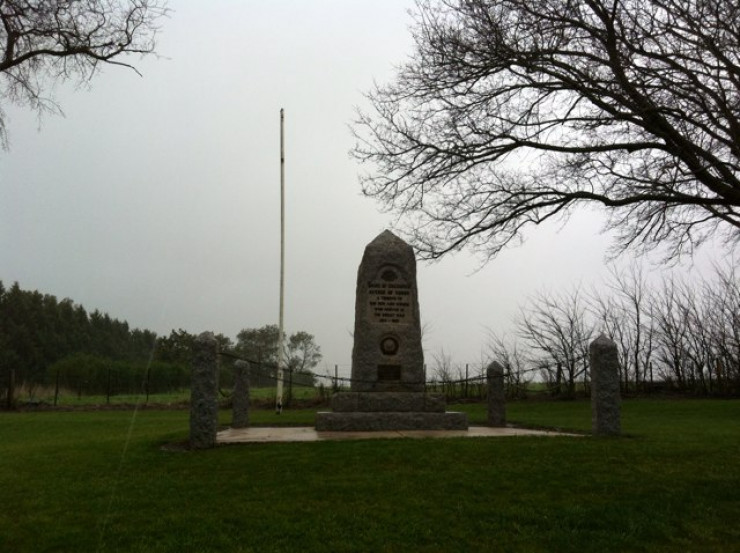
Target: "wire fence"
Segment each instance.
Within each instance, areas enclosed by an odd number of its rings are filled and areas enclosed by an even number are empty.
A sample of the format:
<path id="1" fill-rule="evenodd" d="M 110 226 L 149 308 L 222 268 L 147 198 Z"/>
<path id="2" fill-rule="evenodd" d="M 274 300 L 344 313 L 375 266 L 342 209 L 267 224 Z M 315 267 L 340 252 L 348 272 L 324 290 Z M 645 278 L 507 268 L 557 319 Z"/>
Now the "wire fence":
<path id="1" fill-rule="evenodd" d="M 139 395 L 144 403 L 149 403 L 150 395 L 156 396 L 152 402 L 161 402 L 161 396 L 169 394 L 185 402 L 189 396 L 190 382 L 190 366 L 151 362 L 132 371 L 111 363 L 65 373 L 57 370 L 46 385 L 45 395 L 35 388 L 20 390 L 16 394 L 19 404 L 48 403 L 56 406 L 61 395 L 68 396 L 67 402 L 84 403 L 86 396 L 107 404 L 129 401 L 127 397 Z M 547 379 L 554 373 L 542 367 L 515 369 L 504 367 L 505 396 L 510 399 L 543 398 L 568 398 L 587 397 L 591 394 L 588 373 L 584 371 L 576 378 Z M 424 381 L 407 383 L 414 389 L 422 388 L 426 393 L 444 396 L 448 402 L 481 401 L 487 398 L 486 366 L 483 362 L 442 367 L 436 366 L 431 367 L 432 377 L 426 378 L 430 372 L 428 367 L 424 367 Z M 324 373 L 298 370 L 286 366 L 283 372 L 284 404 L 289 407 L 293 401 L 307 401 L 314 404 L 327 403 L 333 393 L 366 387 L 377 382 L 340 375 L 340 365 L 334 365 L 333 375 L 328 367 Z M 275 402 L 278 374 L 277 364 L 235 354 L 229 351 L 222 351 L 219 377 L 222 399 L 229 401 L 234 380 L 233 361 L 243 361 L 250 364 L 250 387 L 255 390 L 254 397 Z M 685 393 L 671 381 L 656 381 L 643 386 L 638 393 L 647 395 Z M 726 396 L 730 387 L 716 391 L 715 395 Z M 623 393 L 636 391 L 623 389 Z"/>
<path id="2" fill-rule="evenodd" d="M 455 378 L 438 376 L 419 382 L 404 382 L 413 388 L 421 383 L 426 393 L 443 395 L 448 401 L 469 400 L 484 400 L 487 396 L 487 377 L 479 367 L 479 374 L 462 376 Z M 528 369 L 520 372 L 504 371 L 504 381 L 507 398 L 525 398 L 531 396 L 556 396 L 568 393 L 567 383 L 532 382 L 523 379 L 523 373 L 538 373 L 541 369 Z M 376 384 L 377 380 L 366 380 L 343 376 L 339 376 L 336 364 L 335 374 L 309 373 L 317 396 L 325 399 L 332 393 L 349 390 L 356 384 Z M 275 364 L 247 358 L 228 352 L 219 352 L 220 356 L 249 363 L 250 367 L 250 382 L 253 387 L 255 382 L 278 384 L 278 368 Z M 586 395 L 589 393 L 588 383 L 581 382 L 571 390 L 575 395 L 581 392 Z M 284 369 L 283 382 L 289 381 L 293 375 L 289 367 Z M 466 373 L 469 373 L 470 366 L 466 365 Z M 428 374 L 425 366 L 424 374 Z"/>

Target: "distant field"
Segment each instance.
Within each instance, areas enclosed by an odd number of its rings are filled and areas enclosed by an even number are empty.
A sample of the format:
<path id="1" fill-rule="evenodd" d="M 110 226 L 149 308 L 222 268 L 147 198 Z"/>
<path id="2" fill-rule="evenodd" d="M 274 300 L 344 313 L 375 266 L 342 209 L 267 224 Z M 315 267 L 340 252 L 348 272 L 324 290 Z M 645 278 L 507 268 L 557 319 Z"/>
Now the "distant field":
<path id="1" fill-rule="evenodd" d="M 116 394 L 109 397 L 105 395 L 80 395 L 68 390 L 62 390 L 57 397 L 57 407 L 78 407 L 104 405 L 108 404 L 117 405 L 123 404 L 134 405 L 148 404 L 161 405 L 169 405 L 180 404 L 190 400 L 190 390 L 184 390 L 170 393 L 150 394 L 148 398 L 145 394 Z M 316 388 L 304 386 L 293 386 L 293 398 L 300 400 L 319 397 Z M 250 395 L 254 400 L 275 400 L 276 391 L 274 387 L 267 388 L 252 388 Z M 46 405 L 53 405 L 55 396 L 54 391 L 48 389 L 35 393 L 32 403 L 42 403 Z M 17 399 L 22 407 L 30 401 L 27 396 L 22 396 Z M 221 399 L 227 399 L 231 391 L 224 390 Z"/>
<path id="2" fill-rule="evenodd" d="M 160 446 L 187 439 L 188 411 L 123 411 L 0 413 L 0 552 L 65 551 L 218 552 L 369 551 L 544 551 L 612 552 L 635 551 L 738 551 L 740 528 L 740 401 L 702 400 L 636 400 L 623 403 L 623 425 L 626 436 L 618 439 L 525 437 L 490 439 L 392 440 L 228 446 L 200 452 L 166 451 Z M 508 406 L 508 419 L 530 425 L 588 431 L 591 422 L 588 402 L 514 402 Z M 256 424 L 311 424 L 313 410 L 285 411 L 281 416 L 264 409 L 252 414 Z M 461 407 L 478 423 L 485 419 L 485 407 L 469 404 Z M 221 421 L 227 425 L 231 414 L 224 410 Z"/>
<path id="3" fill-rule="evenodd" d="M 169 405 L 181 404 L 190 400 L 190 391 L 186 389 L 169 393 L 150 394 L 147 398 L 146 394 L 114 394 L 109 397 L 105 395 L 78 395 L 75 391 L 61 389 L 57 397 L 57 407 L 78 407 L 104 405 L 108 404 L 115 405 L 125 404 L 132 405 L 142 404 Z M 442 394 L 446 391 L 448 397 L 461 398 L 466 397 L 473 401 L 481 401 L 483 390 L 479 384 L 471 384 L 465 397 L 463 384 L 456 384 L 453 391 L 449 386 L 443 387 L 439 384 L 431 384 L 427 386 L 427 393 Z M 53 388 L 35 389 L 31 399 L 25 390 L 19 392 L 17 399 L 19 405 L 36 404 L 54 405 L 55 393 Z M 294 385 L 293 390 L 293 398 L 300 402 L 314 402 L 331 395 L 330 388 L 321 389 L 316 387 Z M 259 405 L 274 402 L 276 395 L 276 387 L 251 388 L 250 395 Z M 529 399 L 546 400 L 552 397 L 543 382 L 530 382 L 526 388 Z M 584 391 L 582 383 L 578 383 L 575 397 L 582 398 L 587 395 Z M 227 400 L 232 390 L 227 388 L 221 390 L 220 399 Z M 284 391 L 284 397 L 287 401 L 287 384 Z"/>

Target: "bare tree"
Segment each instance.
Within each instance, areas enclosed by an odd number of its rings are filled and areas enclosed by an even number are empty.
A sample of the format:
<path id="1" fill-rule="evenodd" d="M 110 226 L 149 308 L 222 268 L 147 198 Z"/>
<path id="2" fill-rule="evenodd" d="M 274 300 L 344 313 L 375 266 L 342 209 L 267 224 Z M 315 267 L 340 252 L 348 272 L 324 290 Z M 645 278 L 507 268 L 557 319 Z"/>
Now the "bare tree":
<path id="1" fill-rule="evenodd" d="M 667 281 L 658 296 L 654 312 L 656 323 L 656 338 L 661 366 L 661 372 L 681 389 L 706 394 L 718 387 L 720 391 L 734 380 L 732 375 L 738 366 L 738 351 L 740 295 L 740 284 L 733 265 L 729 264 L 724 268 L 716 267 L 713 277 L 694 280 L 690 283 L 672 278 Z"/>
<path id="2" fill-rule="evenodd" d="M 587 307 L 578 290 L 574 289 L 571 293 L 554 295 L 541 292 L 530 298 L 527 304 L 522 309 L 517 325 L 519 335 L 538 356 L 531 361 L 540 366 L 549 368 L 550 372 L 555 368 L 555 381 L 558 393 L 562 393 L 561 387 L 563 383 L 567 384 L 566 395 L 572 398 L 575 394 L 577 378 L 587 379 L 589 364 L 588 349 L 593 333 L 588 317 Z"/>
<path id="3" fill-rule="evenodd" d="M 437 352 L 432 354 L 433 364 L 432 368 L 434 376 L 434 380 L 438 380 L 442 386 L 442 393 L 448 395 L 452 393 L 451 391 L 453 378 L 452 356 L 444 351 L 444 348 L 440 348 Z"/>
<path id="4" fill-rule="evenodd" d="M 390 85 L 377 87 L 369 95 L 373 112 L 358 114 L 354 155 L 373 167 L 362 181 L 364 193 L 379 200 L 388 209 L 406 217 L 403 230 L 424 257 L 435 258 L 467 246 L 489 259 L 514 239 L 521 239 L 524 227 L 567 215 L 578 205 L 591 204 L 603 207 L 609 215 L 608 226 L 619 233 L 617 250 L 664 247 L 668 257 L 689 253 L 709 237 L 722 237 L 730 247 L 740 240 L 740 4 L 735 0 L 417 0 L 413 32 L 415 52 Z"/>
<path id="5" fill-rule="evenodd" d="M 501 364 L 504 368 L 504 375 L 507 392 L 510 397 L 526 397 L 529 385 L 532 381 L 532 371 L 527 368 L 527 355 L 522 351 L 521 347 L 516 340 L 498 335 L 489 331 L 489 336 L 488 347 L 491 358 Z"/>
<path id="6" fill-rule="evenodd" d="M 610 277 L 604 289 L 593 291 L 589 300 L 593 311 L 602 328 L 618 345 L 620 360 L 620 369 L 625 392 L 629 389 L 630 381 L 634 382 L 634 387 L 639 388 L 645 381 L 648 374 L 652 355 L 653 329 L 650 313 L 650 291 L 640 265 L 633 265 L 629 271 L 619 271 L 613 266 L 610 271 Z"/>
<path id="7" fill-rule="evenodd" d="M 158 22 L 167 12 L 165 0 L 0 0 L 0 97 L 7 102 L 30 107 L 40 113 L 48 111 L 59 112 L 59 108 L 51 94 L 56 82 L 72 80 L 80 84 L 89 82 L 102 65 L 118 65 L 137 70 L 125 59 L 128 54 L 146 55 L 154 53 L 158 29 Z M 0 140 L 7 145 L 4 113 L 0 109 Z"/>
<path id="8" fill-rule="evenodd" d="M 735 261 L 731 259 L 716 267 L 710 279 L 694 273 L 690 278 L 680 278 L 669 272 L 656 290 L 650 288 L 640 269 L 613 271 L 606 284 L 584 299 L 576 289 L 568 293 L 555 294 L 544 292 L 531 296 L 522 308 L 517 322 L 518 342 L 489 333 L 489 354 L 505 366 L 509 387 L 516 387 L 521 376 L 538 370 L 541 377 L 556 394 L 573 395 L 577 381 L 588 381 L 588 346 L 596 332 L 604 332 L 618 344 L 621 378 L 625 390 L 653 390 L 654 376 L 681 392 L 704 394 L 713 393 L 734 395 L 740 393 L 740 279 Z"/>
<path id="9" fill-rule="evenodd" d="M 736 394 L 740 389 L 740 278 L 735 261 L 731 260 L 715 267 L 715 277 L 713 282 L 705 284 L 703 289 L 706 300 L 704 316 L 702 324 L 709 329 L 711 358 L 708 362 L 710 371 L 715 377 L 720 392 L 731 391 L 727 389 L 733 387 Z"/>
<path id="10" fill-rule="evenodd" d="M 653 312 L 656 328 L 656 355 L 660 365 L 658 369 L 660 376 L 664 379 L 674 382 L 679 389 L 685 389 L 687 382 L 687 375 L 689 358 L 687 354 L 688 336 L 691 330 L 689 314 L 689 308 L 683 300 L 685 296 L 684 290 L 685 284 L 672 277 L 664 281 L 663 287 L 655 296 L 653 300 Z"/>
<path id="11" fill-rule="evenodd" d="M 736 393 L 740 374 L 740 283 L 735 262 L 731 259 L 723 265 L 715 266 L 714 274 L 707 278 L 695 274 L 688 279 L 677 278 L 674 274 L 668 274 L 657 291 L 650 290 L 640 271 L 613 272 L 607 286 L 614 292 L 610 295 L 594 293 L 590 300 L 592 310 L 600 324 L 617 343 L 619 347 L 623 384 L 627 389 L 633 381 L 638 389 L 640 383 L 653 382 L 653 369 L 660 379 L 667 381 L 679 391 L 704 394 L 711 393 Z"/>
<path id="12" fill-rule="evenodd" d="M 706 394 L 711 390 L 713 383 L 711 371 L 712 359 L 714 357 L 712 345 L 712 326 L 706 322 L 712 318 L 711 298 L 707 293 L 708 281 L 703 280 L 701 288 L 697 290 L 693 287 L 683 287 L 681 300 L 684 305 L 687 318 L 687 323 L 690 329 L 686 337 L 685 353 L 688 360 L 688 384 L 693 390 Z"/>

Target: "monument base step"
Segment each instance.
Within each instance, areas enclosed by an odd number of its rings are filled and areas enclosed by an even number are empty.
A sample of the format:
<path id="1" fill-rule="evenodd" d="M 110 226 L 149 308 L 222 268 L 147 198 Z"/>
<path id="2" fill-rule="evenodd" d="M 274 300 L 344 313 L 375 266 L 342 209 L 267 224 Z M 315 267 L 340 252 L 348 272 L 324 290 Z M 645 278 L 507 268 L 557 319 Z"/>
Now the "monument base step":
<path id="1" fill-rule="evenodd" d="M 442 413 L 430 412 L 318 412 L 316 418 L 316 430 L 320 432 L 325 431 L 371 431 L 394 430 L 468 430 L 467 414 L 460 412 L 446 412 Z"/>
<path id="2" fill-rule="evenodd" d="M 446 409 L 446 404 L 444 396 L 412 392 L 339 392 L 332 396 L 331 406 L 334 412 L 425 412 L 444 413 Z"/>

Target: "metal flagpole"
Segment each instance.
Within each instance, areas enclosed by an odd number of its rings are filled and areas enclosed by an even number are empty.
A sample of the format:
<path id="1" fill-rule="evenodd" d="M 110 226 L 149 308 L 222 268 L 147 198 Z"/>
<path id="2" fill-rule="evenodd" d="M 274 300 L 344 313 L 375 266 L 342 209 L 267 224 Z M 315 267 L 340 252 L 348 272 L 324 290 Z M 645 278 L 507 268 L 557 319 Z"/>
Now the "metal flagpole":
<path id="1" fill-rule="evenodd" d="M 276 414 L 282 413 L 283 382 L 284 351 L 283 347 L 284 343 L 284 272 L 285 250 L 285 188 L 284 167 L 285 163 L 284 146 L 284 111 L 281 107 L 280 114 L 280 177 L 281 199 L 280 213 L 281 221 L 280 282 L 279 315 L 278 349 L 277 358 L 277 373 Z"/>

